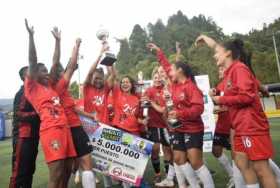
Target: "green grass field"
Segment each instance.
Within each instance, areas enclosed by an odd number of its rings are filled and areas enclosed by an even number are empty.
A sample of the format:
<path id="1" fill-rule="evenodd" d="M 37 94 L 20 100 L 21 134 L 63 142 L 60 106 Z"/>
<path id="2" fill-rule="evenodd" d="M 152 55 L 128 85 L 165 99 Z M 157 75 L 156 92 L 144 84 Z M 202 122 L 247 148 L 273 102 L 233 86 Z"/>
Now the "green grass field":
<path id="1" fill-rule="evenodd" d="M 0 141 L 0 188 L 8 188 L 9 178 L 11 174 L 11 151 L 12 153 L 11 138 L 4 141 Z M 44 162 L 43 156 L 41 150 L 38 155 L 37 164 L 37 168 L 36 172 L 34 176 L 33 185 L 34 188 L 43 188 L 47 187 L 48 171 L 47 167 Z M 206 157 L 208 167 L 211 169 L 217 171 L 213 178 L 215 182 L 216 188 L 224 188 L 228 180 L 227 176 L 225 172 L 211 154 L 205 154 L 205 159 Z M 279 148 L 280 142 L 280 118 L 274 119 L 270 119 L 271 127 L 271 132 L 273 139 L 275 151 L 275 156 L 274 160 L 279 166 L 280 162 L 280 146 Z M 153 175 L 153 171 L 150 163 L 149 162 L 145 175 L 145 177 L 148 182 L 152 182 Z M 77 187 L 81 187 L 81 185 L 75 185 L 71 177 L 70 187 L 72 188 Z M 96 187 L 103 187 L 102 183 Z M 117 187 L 119 186 L 114 186 Z"/>

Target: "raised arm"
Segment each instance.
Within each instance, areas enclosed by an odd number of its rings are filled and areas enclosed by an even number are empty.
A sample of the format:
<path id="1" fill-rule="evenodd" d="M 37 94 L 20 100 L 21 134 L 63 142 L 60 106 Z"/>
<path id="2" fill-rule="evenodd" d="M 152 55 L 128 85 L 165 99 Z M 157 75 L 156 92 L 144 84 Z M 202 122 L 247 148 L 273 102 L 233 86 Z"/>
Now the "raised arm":
<path id="1" fill-rule="evenodd" d="M 209 47 L 215 50 L 217 46 L 220 46 L 215 40 L 205 35 L 201 35 L 196 39 L 195 44 L 195 46 L 201 46 L 199 45 L 205 44 Z"/>
<path id="2" fill-rule="evenodd" d="M 107 66 L 107 70 L 109 75 L 107 79 L 107 84 L 110 89 L 114 87 L 116 75 L 116 72 L 114 66 Z"/>
<path id="3" fill-rule="evenodd" d="M 98 57 L 94 63 L 91 67 L 87 75 L 85 80 L 84 85 L 86 85 L 90 84 L 92 76 L 96 69 L 98 65 L 98 63 L 99 63 L 104 52 L 108 50 L 108 46 L 104 44 L 102 47 L 102 48 Z"/>
<path id="4" fill-rule="evenodd" d="M 73 49 L 70 61 L 71 62 L 67 65 L 66 70 L 63 76 L 66 81 L 70 81 L 73 74 L 76 69 L 77 65 L 78 58 L 80 45 L 81 44 L 81 40 L 79 37 L 76 41 L 75 47 Z"/>
<path id="5" fill-rule="evenodd" d="M 59 75 L 59 66 L 62 67 L 62 65 L 60 63 L 60 52 L 61 44 L 60 46 L 61 36 L 61 31 L 59 31 L 57 27 L 54 27 L 52 31 L 51 30 L 53 37 L 54 35 L 55 41 L 55 48 L 53 58 L 53 63 L 50 72 L 50 77 L 52 81 L 58 80 Z"/>
<path id="6" fill-rule="evenodd" d="M 28 75 L 29 75 L 31 79 L 33 79 L 36 73 L 37 57 L 35 45 L 34 38 L 34 30 L 33 26 L 29 26 L 28 23 L 27 19 L 25 19 L 25 25 L 27 30 L 29 34 L 29 56 L 28 54 L 29 62 L 29 68 Z"/>
<path id="7" fill-rule="evenodd" d="M 169 78 L 169 79 L 171 78 L 169 74 L 169 73 L 171 69 L 171 65 L 163 52 L 159 47 L 152 43 L 148 43 L 147 46 L 151 51 L 155 50 L 157 54 L 157 57 L 158 61 L 165 71 L 167 75 Z"/>
<path id="8" fill-rule="evenodd" d="M 178 42 L 176 42 L 176 56 L 175 60 L 176 62 L 180 61 L 181 50 L 180 43 Z"/>

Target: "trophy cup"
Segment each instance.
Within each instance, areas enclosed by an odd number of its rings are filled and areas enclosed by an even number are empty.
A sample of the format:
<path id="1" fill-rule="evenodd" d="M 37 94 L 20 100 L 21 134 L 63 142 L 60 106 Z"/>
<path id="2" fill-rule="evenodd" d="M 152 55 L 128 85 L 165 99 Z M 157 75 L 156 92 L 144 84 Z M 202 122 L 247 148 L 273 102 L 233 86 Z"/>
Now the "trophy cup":
<path id="1" fill-rule="evenodd" d="M 108 51 L 105 52 L 101 59 L 100 64 L 107 66 L 112 66 L 115 61 L 117 60 L 115 54 L 109 51 L 109 48 L 108 41 L 107 41 L 109 36 L 109 32 L 105 29 L 99 29 L 96 34 L 97 38 L 102 41 L 103 46 L 104 45 L 107 45 L 108 47 Z"/>
<path id="2" fill-rule="evenodd" d="M 164 86 L 164 96 L 166 104 L 167 110 L 169 112 L 173 110 L 174 108 L 173 100 L 172 99 L 171 94 L 166 86 L 165 88 Z M 167 123 L 169 127 L 169 128 L 174 129 L 178 128 L 182 126 L 181 122 L 177 119 L 173 118 L 168 118 Z"/>
<path id="3" fill-rule="evenodd" d="M 140 71 L 138 73 L 138 83 L 140 92 L 142 96 L 144 95 L 145 91 L 144 83 L 143 78 L 143 73 L 144 72 Z M 143 101 L 141 102 L 141 106 L 143 109 L 143 116 L 144 118 L 148 118 L 148 114 L 149 102 L 147 101 Z"/>

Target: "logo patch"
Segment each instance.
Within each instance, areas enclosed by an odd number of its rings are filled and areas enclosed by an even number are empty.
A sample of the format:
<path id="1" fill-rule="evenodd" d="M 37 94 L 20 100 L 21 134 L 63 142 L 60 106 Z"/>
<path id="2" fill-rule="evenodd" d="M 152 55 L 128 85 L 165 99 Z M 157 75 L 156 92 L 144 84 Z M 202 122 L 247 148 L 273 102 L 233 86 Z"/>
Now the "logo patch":
<path id="1" fill-rule="evenodd" d="M 97 106 L 101 106 L 104 102 L 104 95 L 100 96 L 95 96 L 93 100 L 93 104 L 95 104 Z"/>
<path id="2" fill-rule="evenodd" d="M 185 98 L 185 94 L 183 93 L 181 93 L 179 97 L 180 100 L 184 100 Z"/>
<path id="3" fill-rule="evenodd" d="M 185 133 L 184 138 L 185 143 L 187 143 L 191 140 L 190 139 L 191 136 L 187 134 L 186 135 Z"/>
<path id="4" fill-rule="evenodd" d="M 52 101 L 54 106 L 60 106 L 60 98 L 58 97 L 52 97 Z"/>
<path id="5" fill-rule="evenodd" d="M 52 148 L 52 149 L 56 151 L 60 149 L 61 146 L 58 140 L 54 140 L 50 142 L 52 143 L 50 144 Z"/>
<path id="6" fill-rule="evenodd" d="M 122 169 L 118 167 L 115 167 L 112 172 L 115 176 L 121 176 L 122 174 Z"/>
<path id="7" fill-rule="evenodd" d="M 226 83 L 227 88 L 231 88 L 232 86 L 232 81 L 231 80 L 227 80 L 227 85 Z"/>

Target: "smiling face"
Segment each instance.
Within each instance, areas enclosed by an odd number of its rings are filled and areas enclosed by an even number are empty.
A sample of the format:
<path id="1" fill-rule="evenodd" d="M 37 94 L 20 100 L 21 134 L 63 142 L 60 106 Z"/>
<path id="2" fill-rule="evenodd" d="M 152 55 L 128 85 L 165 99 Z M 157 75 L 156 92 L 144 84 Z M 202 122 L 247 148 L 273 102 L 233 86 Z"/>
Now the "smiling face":
<path id="1" fill-rule="evenodd" d="M 132 84 L 129 78 L 128 77 L 124 77 L 121 81 L 120 86 L 121 90 L 126 93 L 131 93 L 132 88 Z"/>
<path id="2" fill-rule="evenodd" d="M 182 69 L 181 68 L 177 68 L 174 64 L 171 66 L 170 74 L 172 83 L 173 82 L 177 82 L 178 81 L 178 77 L 182 74 Z"/>
<path id="3" fill-rule="evenodd" d="M 40 84 L 44 85 L 48 85 L 49 81 L 49 76 L 48 71 L 44 64 L 38 64 L 36 76 L 37 76 L 37 80 Z"/>
<path id="4" fill-rule="evenodd" d="M 157 71 L 158 71 L 159 76 L 163 81 L 167 80 L 167 76 L 165 71 L 164 70 L 162 66 L 160 66 Z"/>
<path id="5" fill-rule="evenodd" d="M 156 87 L 158 87 L 162 85 L 162 79 L 160 77 L 159 73 L 155 73 L 153 76 L 153 85 Z"/>
<path id="6" fill-rule="evenodd" d="M 215 50 L 215 52 L 214 56 L 213 56 L 216 61 L 216 63 L 218 67 L 225 66 L 225 64 L 226 60 L 231 59 L 231 51 L 227 50 L 223 47 L 221 46 L 217 46 Z"/>
<path id="7" fill-rule="evenodd" d="M 94 87 L 98 89 L 102 89 L 104 87 L 105 77 L 104 79 L 104 74 L 99 72 L 95 72 L 92 77 L 92 83 Z"/>

